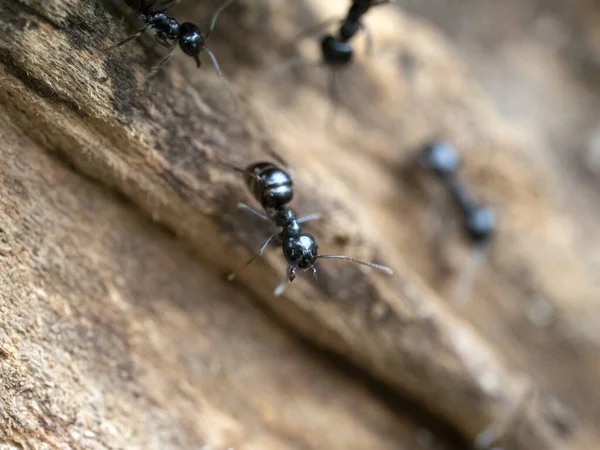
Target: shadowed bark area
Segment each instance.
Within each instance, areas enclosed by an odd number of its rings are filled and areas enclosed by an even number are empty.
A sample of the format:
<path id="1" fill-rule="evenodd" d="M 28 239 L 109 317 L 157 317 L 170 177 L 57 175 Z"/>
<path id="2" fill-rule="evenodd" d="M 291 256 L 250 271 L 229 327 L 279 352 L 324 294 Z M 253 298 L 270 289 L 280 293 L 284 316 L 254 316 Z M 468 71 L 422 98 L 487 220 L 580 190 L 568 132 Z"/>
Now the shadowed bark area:
<path id="1" fill-rule="evenodd" d="M 480 433 L 491 430 L 507 448 L 578 449 L 590 430 L 551 395 L 561 385 L 549 382 L 508 347 L 510 329 L 501 328 L 487 339 L 444 299 L 450 291 L 436 281 L 439 257 L 431 254 L 432 239 L 419 225 L 428 201 L 405 165 L 412 150 L 428 136 L 446 132 L 462 148 L 482 148 L 466 166 L 468 177 L 501 206 L 508 218 L 480 279 L 469 306 L 513 305 L 534 280 L 557 304 L 568 308 L 565 294 L 552 272 L 579 279 L 584 299 L 595 287 L 585 267 L 568 264 L 560 205 L 547 187 L 555 169 L 538 165 L 516 129 L 499 118 L 438 34 L 390 9 L 372 13 L 380 47 L 393 49 L 392 56 L 369 63 L 362 59 L 342 76 L 344 97 L 334 134 L 323 125 L 329 108 L 324 71 L 309 66 L 265 80 L 256 69 L 290 56 L 289 39 L 310 21 L 316 22 L 347 5 L 310 2 L 292 6 L 241 1 L 225 13 L 209 43 L 244 99 L 239 115 L 206 61 L 201 72 L 180 52 L 145 90 L 146 72 L 161 56 L 152 38 L 130 44 L 104 56 L 98 51 L 139 29 L 123 17 L 133 12 L 120 2 L 4 1 L 0 21 L 0 98 L 2 105 L 4 207 L 2 227 L 5 236 L 1 363 L 3 376 L 2 437 L 8 446 L 67 445 L 82 448 L 391 448 L 414 446 L 451 448 L 450 437 L 416 433 L 431 426 L 429 417 L 413 421 L 402 407 L 391 408 L 338 368 L 323 365 L 319 356 L 284 335 L 271 320 L 337 354 L 474 443 Z M 391 277 L 346 263 L 320 260 L 318 282 L 298 278 L 279 299 L 272 292 L 286 271 L 281 251 L 274 249 L 242 274 L 238 285 L 226 286 L 223 276 L 255 251 L 270 229 L 235 208 L 239 201 L 253 204 L 239 176 L 222 162 L 240 166 L 279 155 L 291 163 L 295 181 L 294 207 L 298 213 L 322 212 L 324 219 L 307 226 L 324 254 L 345 254 L 391 266 L 396 273 Z M 207 24 L 211 7 L 188 4 L 173 12 L 183 19 Z M 516 313 L 497 316 L 523 327 L 522 335 L 533 339 L 527 321 Z M 452 266 L 467 255 L 457 239 L 447 252 Z M 259 304 L 273 318 L 266 318 L 250 304 Z M 312 51 L 300 42 L 290 53 Z M 589 360 L 564 359 L 583 368 Z M 539 220 L 555 224 L 538 231 Z M 556 341 L 568 331 L 552 330 Z M 550 260 L 570 265 L 554 267 Z"/>

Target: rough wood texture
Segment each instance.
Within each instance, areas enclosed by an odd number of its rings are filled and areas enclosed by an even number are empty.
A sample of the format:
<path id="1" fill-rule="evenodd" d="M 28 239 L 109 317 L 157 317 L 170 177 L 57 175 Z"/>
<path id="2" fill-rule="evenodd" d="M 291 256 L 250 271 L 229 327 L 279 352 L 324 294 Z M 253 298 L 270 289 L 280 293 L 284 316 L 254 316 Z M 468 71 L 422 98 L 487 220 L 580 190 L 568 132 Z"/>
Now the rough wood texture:
<path id="1" fill-rule="evenodd" d="M 243 121 L 234 113 L 225 90 L 206 70 L 197 72 L 180 54 L 152 86 L 149 97 L 138 89 L 157 54 L 151 40 L 129 45 L 105 58 L 96 51 L 136 29 L 119 18 L 131 11 L 116 2 L 1 1 L 0 44 L 4 187 L 3 224 L 7 250 L 3 250 L 2 349 L 2 437 L 7 445 L 68 445 L 78 448 L 198 448 L 205 444 L 221 448 L 388 448 L 409 443 L 414 425 L 386 409 L 349 379 L 334 388 L 339 403 L 329 401 L 337 373 L 320 366 L 245 302 L 254 298 L 289 328 L 351 361 L 396 392 L 405 395 L 458 430 L 471 443 L 484 429 L 495 428 L 507 449 L 590 449 L 583 441 L 593 433 L 580 398 L 562 397 L 579 415 L 573 415 L 551 396 L 572 378 L 544 373 L 563 370 L 535 352 L 538 336 L 546 349 L 561 343 L 560 362 L 579 369 L 582 393 L 585 377 L 595 376 L 593 331 L 578 333 L 578 326 L 595 307 L 590 301 L 598 291 L 586 261 L 574 254 L 575 229 L 551 185 L 560 168 L 542 163 L 541 154 L 530 150 L 516 128 L 501 120 L 438 35 L 400 14 L 374 12 L 371 23 L 380 47 L 392 49 L 392 57 L 355 65 L 341 80 L 347 94 L 333 135 L 323 125 L 328 108 L 324 74 L 315 68 L 278 75 L 276 81 L 257 78 L 257 69 L 290 55 L 285 41 L 303 27 L 344 8 L 346 2 L 287 4 L 241 1 L 222 18 L 211 46 L 251 107 L 243 107 Z M 425 137 L 440 133 L 449 135 L 470 156 L 466 169 L 470 180 L 502 208 L 501 233 L 464 315 L 489 336 L 490 342 L 446 303 L 450 283 L 440 283 L 438 258 L 431 255 L 433 238 L 421 230 L 428 200 L 404 168 L 411 152 Z M 274 148 L 291 162 L 297 182 L 296 210 L 324 212 L 324 219 L 308 227 L 328 253 L 341 252 L 390 265 L 397 272 L 391 278 L 357 267 L 330 262 L 319 265 L 319 282 L 295 281 L 281 299 L 271 293 L 285 271 L 281 254 L 275 250 L 245 272 L 235 290 L 218 279 L 257 248 L 268 230 L 236 210 L 237 201 L 250 201 L 240 179 L 219 161 L 241 165 L 273 157 Z M 81 181 L 42 152 L 53 154 L 65 165 L 117 191 L 194 248 L 197 262 L 162 232 L 151 227 L 97 186 Z M 520 303 L 542 294 L 561 312 L 557 325 L 540 331 L 527 322 Z M 456 238 L 444 253 L 454 271 L 466 257 L 463 246 Z M 199 22 L 210 15 L 210 7 L 186 4 L 177 13 Z"/>

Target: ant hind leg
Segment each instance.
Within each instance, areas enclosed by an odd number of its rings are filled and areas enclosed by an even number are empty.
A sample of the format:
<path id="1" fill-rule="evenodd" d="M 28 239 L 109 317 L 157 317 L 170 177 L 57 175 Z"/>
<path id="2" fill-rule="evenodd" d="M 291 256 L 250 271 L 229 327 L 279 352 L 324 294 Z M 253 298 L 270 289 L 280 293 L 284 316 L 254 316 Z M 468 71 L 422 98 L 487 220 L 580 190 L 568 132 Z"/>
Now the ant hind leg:
<path id="1" fill-rule="evenodd" d="M 136 39 L 140 37 L 147 31 L 148 27 L 144 25 L 144 27 L 134 34 L 123 40 L 113 45 L 106 48 L 102 49 L 102 53 L 106 53 L 111 51 Z"/>

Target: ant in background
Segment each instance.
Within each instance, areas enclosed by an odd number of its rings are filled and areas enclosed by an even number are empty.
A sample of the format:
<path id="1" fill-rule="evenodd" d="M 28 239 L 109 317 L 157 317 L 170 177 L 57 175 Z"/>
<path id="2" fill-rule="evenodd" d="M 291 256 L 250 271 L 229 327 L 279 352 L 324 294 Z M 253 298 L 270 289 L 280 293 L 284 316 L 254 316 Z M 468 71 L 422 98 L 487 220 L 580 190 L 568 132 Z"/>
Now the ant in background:
<path id="1" fill-rule="evenodd" d="M 179 44 L 184 53 L 194 59 L 199 69 L 201 65 L 200 55 L 204 50 L 209 55 L 218 76 L 233 96 L 236 97 L 232 88 L 222 72 L 215 56 L 206 46 L 206 42 L 214 28 L 220 13 L 236 0 L 227 0 L 214 12 L 207 33 L 203 34 L 199 27 L 189 22 L 180 23 L 175 19 L 165 14 L 169 9 L 178 4 L 181 0 L 173 0 L 169 1 L 159 8 L 154 8 L 156 1 L 138 0 L 136 9 L 139 19 L 145 24 L 140 30 L 122 41 L 102 50 L 106 53 L 140 37 L 149 29 L 155 29 L 155 40 L 162 46 L 169 50 L 168 54 L 161 59 L 150 71 L 148 78 L 153 77 L 160 69 L 166 63 L 171 59 L 175 51 L 175 47 L 169 41 Z"/>
<path id="2" fill-rule="evenodd" d="M 370 267 L 392 275 L 392 271 L 388 267 L 368 262 L 357 260 L 344 255 L 319 255 L 317 242 L 314 236 L 302 232 L 300 224 L 320 218 L 320 214 L 313 214 L 298 218 L 288 206 L 293 197 L 293 182 L 290 174 L 272 163 L 260 162 L 251 165 L 245 169 L 228 166 L 244 175 L 247 187 L 263 208 L 266 214 L 261 213 L 242 203 L 237 204 L 239 208 L 249 212 L 263 220 L 273 223 L 276 227 L 281 228 L 280 232 L 270 235 L 256 253 L 239 269 L 238 273 L 251 264 L 254 260 L 262 255 L 272 241 L 276 239 L 281 242 L 283 253 L 288 265 L 286 277 L 275 289 L 274 293 L 277 297 L 284 292 L 288 284 L 295 279 L 298 269 L 305 271 L 311 270 L 315 281 L 317 277 L 317 270 L 315 266 L 316 259 L 342 259 Z M 227 277 L 232 282 L 237 275 L 234 271 Z"/>
<path id="3" fill-rule="evenodd" d="M 320 48 L 322 63 L 331 69 L 330 81 L 328 87 L 330 97 L 334 106 L 339 98 L 337 90 L 338 79 L 337 74 L 340 69 L 348 67 L 353 60 L 354 50 L 351 42 L 360 29 L 366 35 L 366 54 L 372 54 L 372 37 L 370 31 L 362 22 L 363 16 L 373 7 L 389 3 L 394 0 L 353 0 L 345 18 L 340 21 L 340 18 L 329 19 L 300 33 L 294 40 L 295 42 L 308 35 L 315 33 L 333 22 L 341 22 L 336 36 L 329 33 L 323 36 L 320 42 Z M 289 59 L 267 70 L 265 74 L 276 72 L 295 65 L 303 65 L 309 63 L 301 56 Z"/>
<path id="4" fill-rule="evenodd" d="M 337 36 L 330 34 L 326 34 L 321 40 L 321 50 L 323 62 L 330 66 L 336 68 L 347 65 L 352 61 L 354 52 L 351 41 L 360 29 L 365 32 L 367 44 L 367 54 L 371 53 L 372 49 L 372 37 L 369 30 L 361 21 L 362 17 L 367 13 L 370 8 L 391 2 L 391 0 L 353 0 L 346 17 L 341 23 Z M 331 21 L 327 21 L 317 27 L 320 28 Z"/>
<path id="5" fill-rule="evenodd" d="M 458 177 L 458 172 L 460 164 L 460 160 L 456 149 L 449 143 L 441 140 L 437 140 L 425 146 L 418 156 L 418 162 L 421 167 L 430 173 L 443 187 L 449 195 L 460 214 L 462 230 L 465 237 L 474 247 L 474 252 L 455 293 L 454 303 L 458 305 L 464 304 L 468 298 L 476 270 L 483 259 L 484 255 L 492 240 L 496 227 L 496 212 L 490 207 L 481 205 L 474 199 Z"/>

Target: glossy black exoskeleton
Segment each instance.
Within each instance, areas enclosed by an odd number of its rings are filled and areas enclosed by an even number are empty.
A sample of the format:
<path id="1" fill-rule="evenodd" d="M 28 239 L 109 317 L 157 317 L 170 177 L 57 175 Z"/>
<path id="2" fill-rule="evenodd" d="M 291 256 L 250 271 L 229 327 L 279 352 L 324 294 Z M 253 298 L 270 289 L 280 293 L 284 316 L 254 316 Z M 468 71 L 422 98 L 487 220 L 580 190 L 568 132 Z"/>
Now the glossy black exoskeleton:
<path id="1" fill-rule="evenodd" d="M 329 34 L 322 37 L 321 44 L 321 49 L 323 61 L 327 64 L 333 66 L 343 66 L 351 62 L 353 58 L 353 48 L 350 42 L 360 29 L 367 31 L 368 45 L 370 51 L 370 37 L 367 30 L 361 21 L 363 16 L 367 13 L 370 8 L 384 4 L 391 0 L 353 0 L 346 17 L 341 23 L 336 36 Z"/>
<path id="2" fill-rule="evenodd" d="M 219 78 L 230 88 L 220 69 L 216 57 L 206 46 L 206 42 L 216 23 L 219 14 L 235 0 L 226 0 L 213 14 L 208 31 L 204 34 L 196 24 L 188 22 L 180 23 L 174 18 L 167 15 L 167 11 L 181 0 L 172 0 L 155 9 L 155 0 L 149 1 L 140 1 L 137 9 L 139 20 L 145 24 L 138 32 L 118 43 L 105 49 L 104 52 L 112 50 L 140 37 L 148 30 L 154 30 L 156 41 L 162 46 L 170 50 L 150 72 L 149 77 L 155 75 L 158 71 L 174 54 L 175 48 L 170 42 L 178 43 L 182 51 L 195 60 L 197 67 L 201 66 L 200 54 L 204 51 L 208 52 Z"/>
<path id="3" fill-rule="evenodd" d="M 465 235 L 471 242 L 477 245 L 485 245 L 490 241 L 496 228 L 496 217 L 495 212 L 492 208 L 480 205 L 474 199 L 458 177 L 460 161 L 457 151 L 451 144 L 445 141 L 438 140 L 427 145 L 419 156 L 419 162 L 422 167 L 432 173 L 442 184 L 460 211 Z"/>
<path id="4" fill-rule="evenodd" d="M 264 209 L 265 214 L 257 211 L 244 204 L 239 203 L 239 207 L 271 223 L 282 230 L 268 237 L 258 252 L 253 255 L 240 270 L 244 269 L 258 257 L 262 255 L 270 243 L 275 239 L 281 242 L 282 250 L 288 265 L 287 277 L 275 290 L 275 295 L 280 295 L 285 290 L 287 283 L 295 280 L 298 269 L 303 271 L 312 270 L 314 280 L 318 274 L 315 265 L 316 259 L 343 259 L 374 268 L 388 273 L 392 273 L 389 268 L 377 264 L 361 261 L 342 255 L 318 255 L 318 243 L 313 235 L 302 232 L 301 224 L 319 218 L 320 214 L 314 214 L 298 218 L 288 206 L 293 197 L 293 181 L 289 173 L 272 163 L 260 162 L 251 165 L 245 169 L 234 169 L 244 174 L 247 187 Z M 228 279 L 233 280 L 237 274 L 231 273 Z"/>

